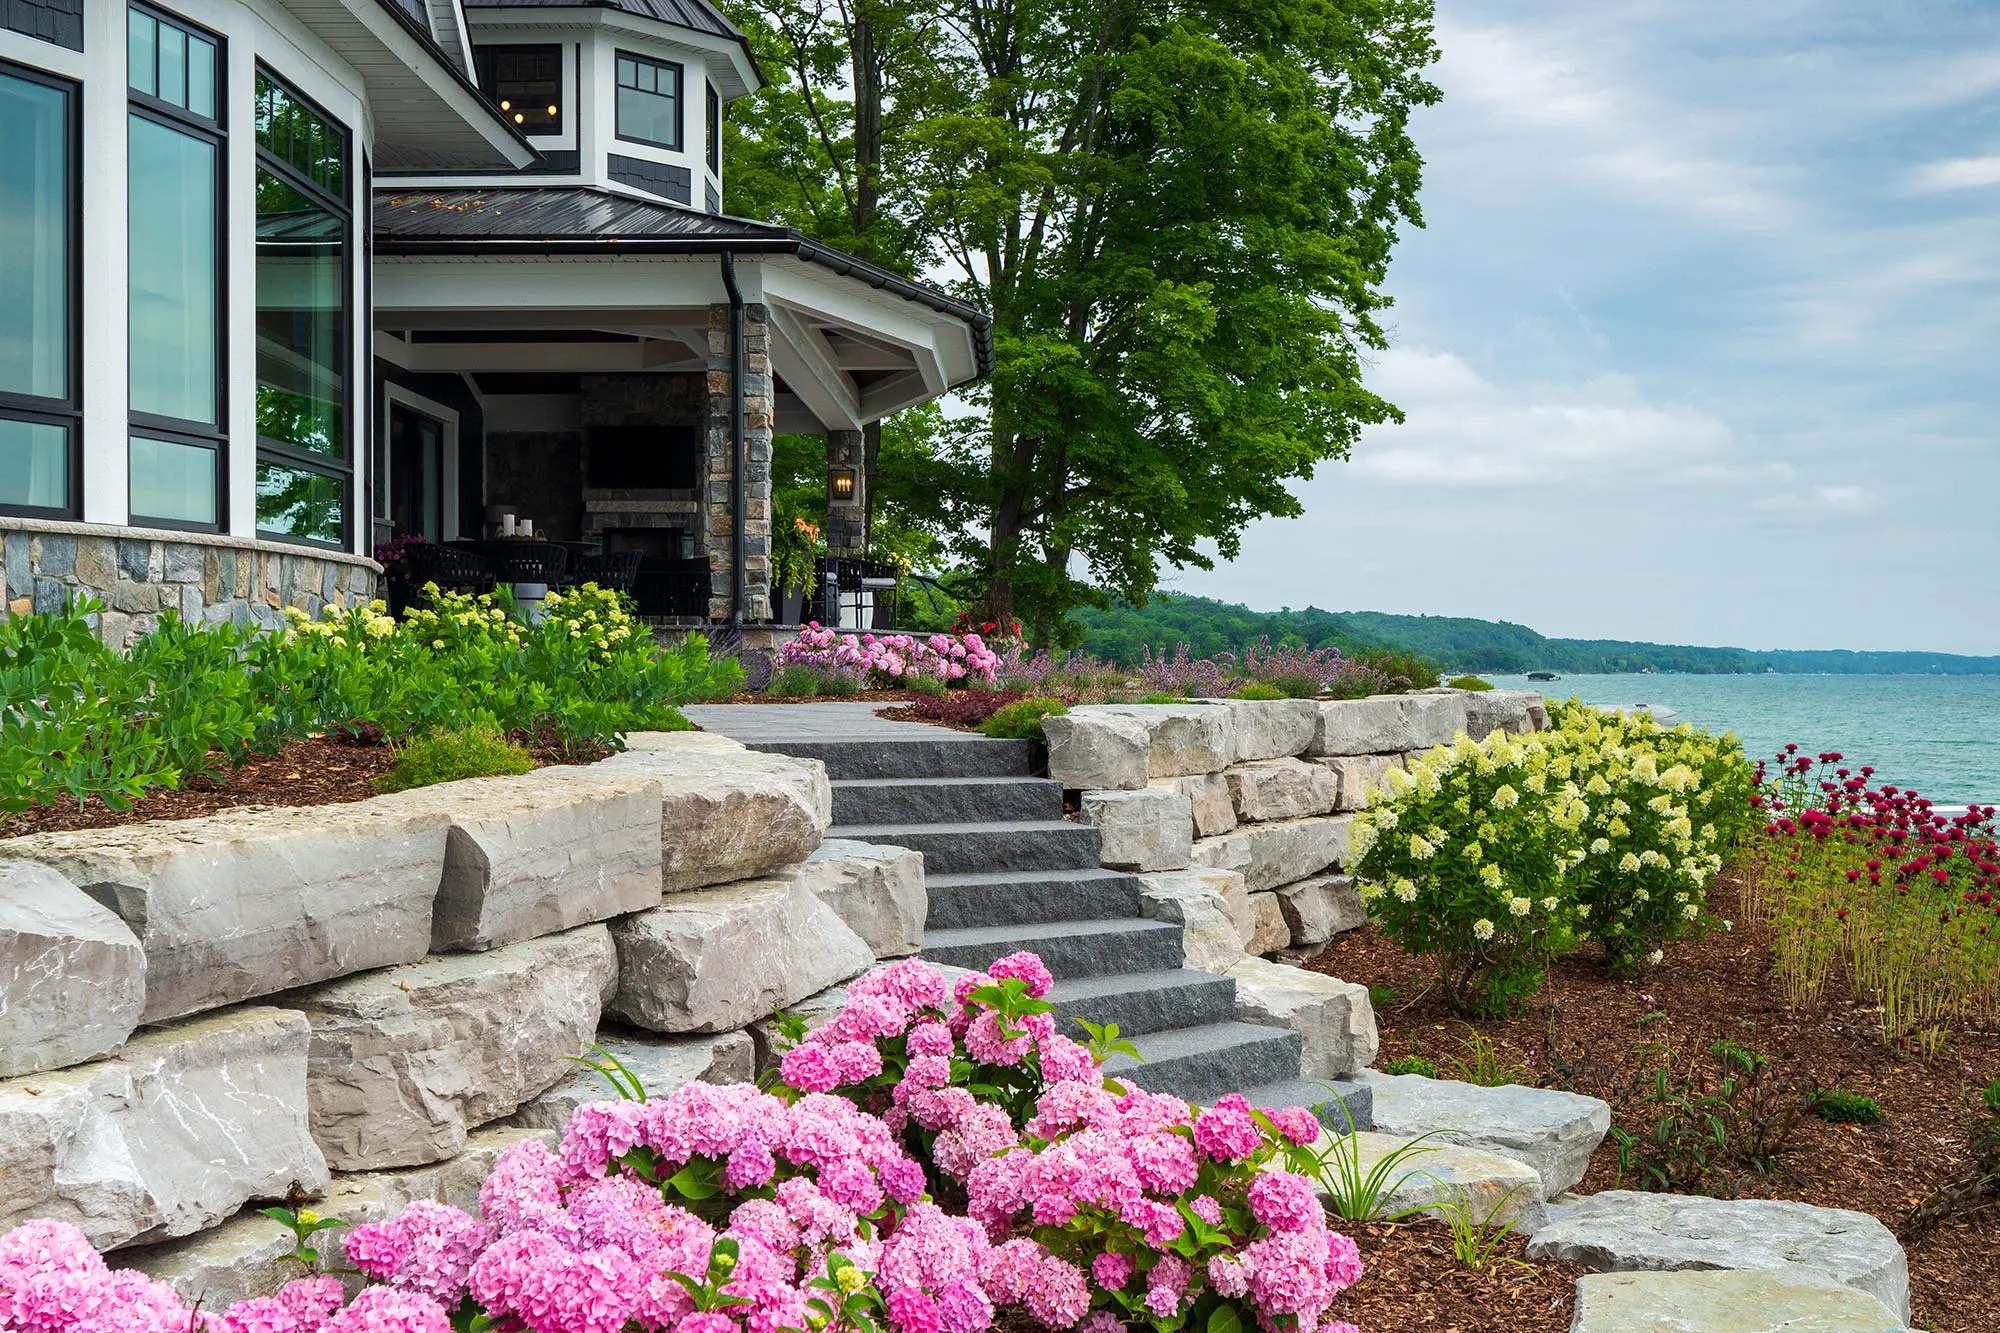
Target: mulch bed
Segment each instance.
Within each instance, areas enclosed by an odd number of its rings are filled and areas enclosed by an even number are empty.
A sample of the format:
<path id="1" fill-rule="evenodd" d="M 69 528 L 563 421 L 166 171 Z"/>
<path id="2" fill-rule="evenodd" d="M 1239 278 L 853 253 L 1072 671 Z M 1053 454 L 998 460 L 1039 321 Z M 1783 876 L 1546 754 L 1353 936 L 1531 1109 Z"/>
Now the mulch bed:
<path id="1" fill-rule="evenodd" d="M 189 819 L 250 806 L 308 807 L 359 801 L 378 794 L 373 784 L 395 762 L 392 747 L 378 743 L 353 743 L 316 738 L 291 742 L 270 756 L 254 756 L 239 768 L 224 768 L 218 776 L 190 778 L 180 790 L 153 789 L 127 810 L 113 810 L 94 798 L 83 809 L 67 802 L 0 817 L 0 840 L 36 833 L 128 825 L 151 821 Z M 538 767 L 580 761 L 530 744 Z"/>
<path id="2" fill-rule="evenodd" d="M 1417 1053 L 1436 1061 L 1445 1075 L 1474 1030 L 1533 1073 L 1532 1081 L 1604 1098 L 1614 1109 L 1614 1124 L 1641 1136 L 1653 1123 L 1640 1099 L 1650 1085 L 1662 1040 L 1672 1041 L 1681 1068 L 1715 1041 L 1728 1037 L 1765 1055 L 1778 1074 L 1804 1087 L 1836 1087 L 1874 1098 L 1886 1119 L 1865 1129 L 1804 1117 L 1776 1174 L 1738 1179 L 1739 1196 L 1787 1199 L 1870 1212 L 1901 1236 L 1905 1212 L 1929 1191 L 1971 1170 L 1967 1139 L 1979 1088 L 2000 1074 L 2000 1032 L 1960 1029 L 1931 1064 L 1883 1046 L 1872 1010 L 1841 998 L 1811 1015 L 1788 1011 L 1772 982 L 1768 934 L 1739 925 L 1672 948 L 1662 966 L 1640 982 L 1608 979 L 1590 953 L 1559 960 L 1528 1014 L 1515 1021 L 1467 1021 L 1450 1014 L 1433 986 L 1428 962 L 1406 954 L 1371 925 L 1340 937 L 1306 967 L 1373 987 L 1393 987 L 1398 997 L 1375 1007 L 1383 1044 L 1378 1064 Z M 1989 1217 L 1945 1225 L 1919 1240 L 1906 1239 L 1915 1321 L 1935 1333 L 1987 1333 L 2000 1328 L 2000 1227 Z M 1620 1177 L 1616 1146 L 1609 1137 L 1596 1152 L 1579 1194 L 1637 1185 Z M 1735 888 L 1721 883 L 1710 908 L 1724 918 L 1737 916 Z"/>

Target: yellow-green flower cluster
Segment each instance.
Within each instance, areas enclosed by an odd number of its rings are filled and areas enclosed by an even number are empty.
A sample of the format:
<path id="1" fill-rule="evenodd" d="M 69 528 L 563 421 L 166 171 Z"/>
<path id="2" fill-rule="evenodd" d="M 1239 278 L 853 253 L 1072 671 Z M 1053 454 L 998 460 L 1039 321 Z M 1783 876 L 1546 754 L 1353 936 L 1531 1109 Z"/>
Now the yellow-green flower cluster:
<path id="1" fill-rule="evenodd" d="M 643 629 L 626 610 L 623 601 L 617 594 L 594 583 L 587 583 L 571 592 L 551 591 L 543 603 L 544 620 L 585 649 L 592 660 L 601 664 L 607 662 Z"/>

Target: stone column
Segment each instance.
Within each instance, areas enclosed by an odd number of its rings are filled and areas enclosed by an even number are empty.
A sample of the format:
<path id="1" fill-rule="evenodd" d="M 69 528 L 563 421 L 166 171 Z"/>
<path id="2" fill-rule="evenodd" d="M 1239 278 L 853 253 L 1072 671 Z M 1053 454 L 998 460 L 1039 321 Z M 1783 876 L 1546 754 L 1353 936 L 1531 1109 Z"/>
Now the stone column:
<path id="1" fill-rule="evenodd" d="M 830 554 L 837 557 L 858 558 L 866 553 L 867 481 L 864 452 L 864 432 L 856 430 L 829 430 L 826 435 L 828 518 L 826 536 Z M 852 477 L 852 491 L 843 497 L 836 492 L 835 481 L 837 475 Z"/>
<path id="2" fill-rule="evenodd" d="M 762 303 L 746 303 L 743 309 L 746 371 L 744 390 L 744 516 L 745 547 L 744 620 L 767 621 L 771 618 L 771 457 L 774 410 L 767 309 Z M 710 617 L 725 620 L 731 614 L 730 587 L 734 554 L 731 497 L 731 358 L 728 303 L 717 303 L 710 306 L 708 330 L 706 532 L 711 568 Z"/>

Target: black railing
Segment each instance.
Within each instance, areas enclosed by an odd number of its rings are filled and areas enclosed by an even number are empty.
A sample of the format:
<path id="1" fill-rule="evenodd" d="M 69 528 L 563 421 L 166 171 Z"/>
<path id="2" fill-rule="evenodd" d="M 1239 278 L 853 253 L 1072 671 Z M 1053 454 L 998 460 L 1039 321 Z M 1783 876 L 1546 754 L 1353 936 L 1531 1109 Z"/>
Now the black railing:
<path id="1" fill-rule="evenodd" d="M 817 583 L 807 599 L 802 619 L 828 626 L 839 624 L 848 629 L 894 629 L 899 571 L 888 563 L 841 557 L 823 557 L 816 563 Z M 867 625 L 858 625 L 863 599 L 872 593 L 872 607 Z"/>

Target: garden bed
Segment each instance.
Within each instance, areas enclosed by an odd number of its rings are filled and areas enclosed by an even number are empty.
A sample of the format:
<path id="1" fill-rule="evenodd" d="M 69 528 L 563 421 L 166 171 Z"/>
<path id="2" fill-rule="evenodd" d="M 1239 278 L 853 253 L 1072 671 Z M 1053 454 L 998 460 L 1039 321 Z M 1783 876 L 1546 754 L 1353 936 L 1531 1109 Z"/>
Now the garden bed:
<path id="1" fill-rule="evenodd" d="M 1664 1041 L 1671 1041 L 1682 1069 L 1717 1040 L 1731 1039 L 1768 1057 L 1774 1074 L 1804 1087 L 1838 1088 L 1874 1099 L 1884 1122 L 1864 1128 L 1803 1116 L 1775 1174 L 1743 1176 L 1735 1186 L 1743 1197 L 1771 1197 L 1869 1212 L 1901 1235 L 1905 1214 L 1925 1193 L 1971 1170 L 1968 1136 L 1979 1087 L 2000 1075 L 2000 1032 L 1961 1029 L 1929 1065 L 1884 1046 L 1873 1010 L 1840 998 L 1813 1015 L 1788 1011 L 1773 983 L 1768 932 L 1742 926 L 1670 947 L 1664 965 L 1638 982 L 1611 980 L 1590 951 L 1555 961 L 1545 988 L 1519 1020 L 1468 1022 L 1449 1013 L 1431 982 L 1430 961 L 1406 954 L 1372 925 L 1339 938 L 1307 967 L 1398 994 L 1375 1006 L 1382 1044 L 1377 1066 L 1418 1053 L 1435 1061 L 1447 1077 L 1474 1032 L 1529 1072 L 1522 1080 L 1596 1096 L 1611 1102 L 1617 1127 L 1643 1135 L 1654 1121 L 1645 1102 Z M 2000 1248 L 1991 1214 L 1981 1220 L 1948 1222 L 1920 1239 L 1906 1239 L 1915 1322 L 1935 1333 L 1986 1333 L 2000 1326 Z M 1620 1173 L 1616 1142 L 1609 1137 L 1595 1153 L 1579 1194 L 1639 1185 Z M 1716 887 L 1709 907 L 1719 918 L 1739 917 L 1733 884 Z"/>

